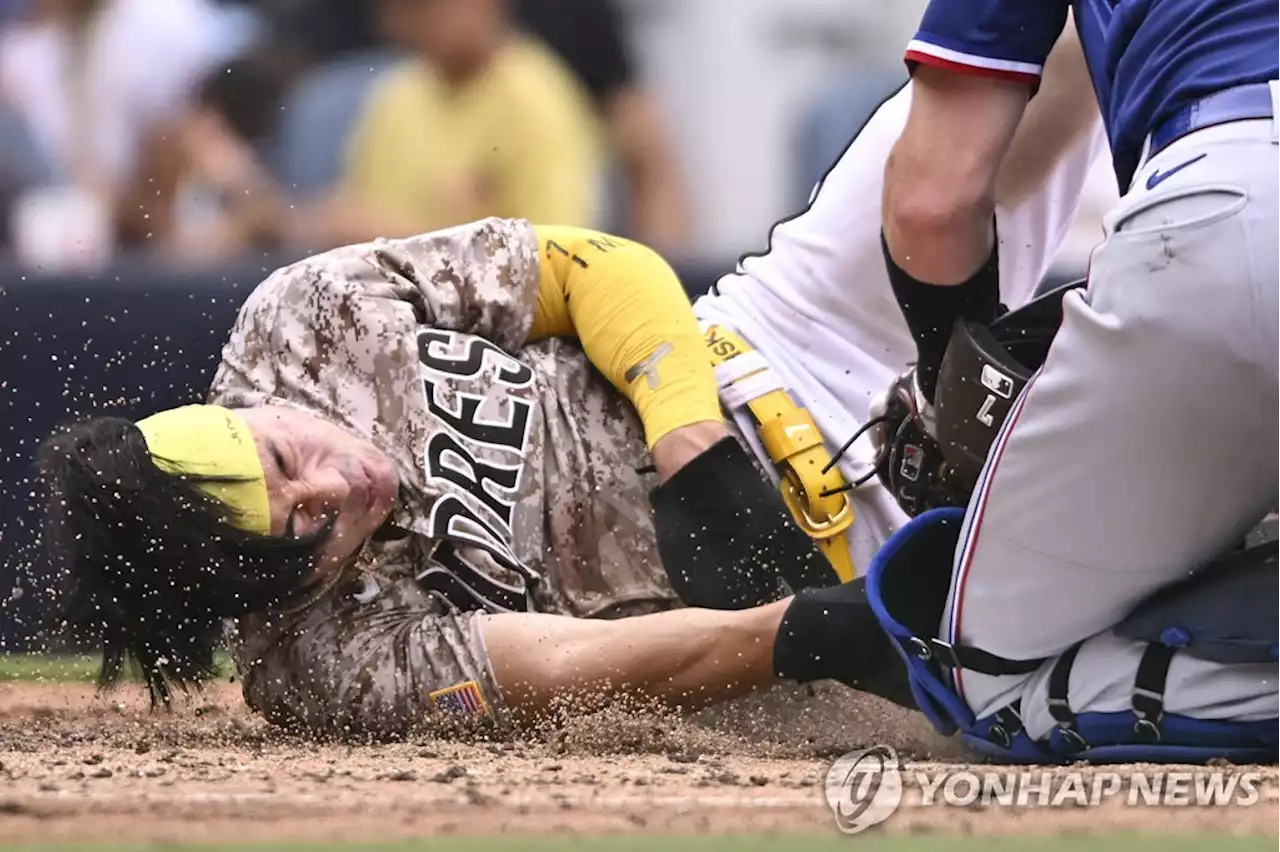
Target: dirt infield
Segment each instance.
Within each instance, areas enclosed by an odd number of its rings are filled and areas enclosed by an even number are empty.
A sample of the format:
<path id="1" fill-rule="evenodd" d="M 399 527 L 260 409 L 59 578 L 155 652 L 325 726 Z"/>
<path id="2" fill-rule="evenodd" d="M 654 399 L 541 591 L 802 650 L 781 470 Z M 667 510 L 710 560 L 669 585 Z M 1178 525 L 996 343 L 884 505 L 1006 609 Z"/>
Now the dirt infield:
<path id="1" fill-rule="evenodd" d="M 821 784 L 831 760 L 849 749 L 886 742 L 922 765 L 959 760 L 954 743 L 936 737 L 922 721 L 879 701 L 852 698 L 848 691 L 789 690 L 683 720 L 606 713 L 575 720 L 527 741 L 468 743 L 422 738 L 391 745 L 321 745 L 278 733 L 243 708 L 236 685 L 224 684 L 169 714 L 152 714 L 132 689 L 104 699 L 84 685 L 0 684 L 0 843 L 57 841 L 174 842 L 297 840 L 384 840 L 427 835 L 506 833 L 728 832 L 801 830 L 835 832 Z M 921 791 L 908 787 L 905 807 L 882 827 L 887 832 L 1044 833 L 1118 830 L 1277 835 L 1277 773 L 1268 768 L 1261 803 L 1248 808 L 1126 808 L 1120 801 L 1095 808 L 912 807 Z"/>

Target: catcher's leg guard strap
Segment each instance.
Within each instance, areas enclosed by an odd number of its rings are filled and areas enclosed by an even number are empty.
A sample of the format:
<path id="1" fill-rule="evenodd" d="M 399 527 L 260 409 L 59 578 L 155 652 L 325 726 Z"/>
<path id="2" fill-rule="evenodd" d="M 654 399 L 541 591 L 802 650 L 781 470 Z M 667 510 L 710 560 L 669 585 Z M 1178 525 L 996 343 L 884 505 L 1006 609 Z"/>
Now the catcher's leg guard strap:
<path id="1" fill-rule="evenodd" d="M 794 588 L 830 586 L 838 580 L 814 542 L 792 522 L 779 493 L 768 483 L 736 440 L 730 436 L 698 456 L 651 493 L 658 552 L 674 590 L 686 605 L 716 609 L 743 609 L 780 599 L 784 594 L 778 580 L 783 579 Z"/>
<path id="2" fill-rule="evenodd" d="M 825 679 L 836 680 L 852 688 L 878 695 L 914 710 L 916 706 L 907 681 L 906 672 L 877 621 L 866 595 L 865 578 L 859 578 L 849 583 L 829 588 L 803 591 L 796 595 L 784 616 L 775 639 L 774 656 L 775 675 L 780 679 L 804 683 Z"/>

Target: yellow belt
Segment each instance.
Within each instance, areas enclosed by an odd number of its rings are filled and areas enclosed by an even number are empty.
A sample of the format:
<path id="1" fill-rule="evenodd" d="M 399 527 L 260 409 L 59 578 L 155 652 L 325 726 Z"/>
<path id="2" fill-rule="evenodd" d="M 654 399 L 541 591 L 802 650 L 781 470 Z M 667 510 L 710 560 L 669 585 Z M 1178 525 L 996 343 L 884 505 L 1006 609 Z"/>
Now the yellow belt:
<path id="1" fill-rule="evenodd" d="M 791 399 L 785 390 L 773 388 L 745 403 L 757 425 L 757 431 L 768 455 L 780 475 L 781 496 L 798 526 L 813 538 L 843 583 L 854 579 L 855 571 L 846 534 L 853 521 L 853 510 L 844 479 L 827 451 L 820 431 L 809 413 Z M 713 366 L 718 367 L 743 354 L 754 351 L 741 337 L 723 327 L 709 326 L 703 334 Z M 740 382 L 760 372 L 753 371 L 734 380 Z"/>

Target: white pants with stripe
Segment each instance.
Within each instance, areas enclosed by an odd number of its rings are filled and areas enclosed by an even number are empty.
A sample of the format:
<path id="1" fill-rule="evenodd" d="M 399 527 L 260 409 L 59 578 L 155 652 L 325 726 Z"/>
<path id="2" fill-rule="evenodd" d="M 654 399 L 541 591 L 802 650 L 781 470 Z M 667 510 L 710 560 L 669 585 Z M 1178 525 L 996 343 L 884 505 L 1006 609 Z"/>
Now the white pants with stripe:
<path id="1" fill-rule="evenodd" d="M 1130 190 L 1106 219 L 1106 239 L 1093 254 L 1087 290 L 1066 296 L 1063 323 L 1043 368 L 1026 390 L 994 446 L 967 514 L 940 636 L 1011 659 L 1051 658 L 1032 675 L 993 677 L 962 671 L 957 688 L 979 719 L 1019 699 L 1027 733 L 1038 740 L 1054 727 L 1045 699 L 1054 658 L 1084 640 L 1071 674 L 1068 699 L 1075 714 L 1129 710 L 1141 645 L 1118 639 L 1108 630 L 1152 593 L 1185 578 L 1242 539 L 1277 504 L 1277 407 L 1278 172 L 1276 122 L 1238 121 L 1191 133 L 1143 163 Z M 1168 672 L 1165 712 L 1205 719 L 1259 720 L 1277 716 L 1277 665 L 1220 666 L 1177 653 Z"/>

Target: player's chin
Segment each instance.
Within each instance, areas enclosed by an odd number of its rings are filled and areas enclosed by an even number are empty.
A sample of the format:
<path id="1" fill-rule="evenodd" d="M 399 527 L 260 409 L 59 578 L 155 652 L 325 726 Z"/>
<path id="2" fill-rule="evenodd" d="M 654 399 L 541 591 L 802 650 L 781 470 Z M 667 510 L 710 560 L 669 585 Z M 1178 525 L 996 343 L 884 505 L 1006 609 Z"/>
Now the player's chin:
<path id="1" fill-rule="evenodd" d="M 364 532 L 365 520 L 339 516 L 326 541 L 318 553 L 314 570 L 308 578 L 308 583 L 314 583 L 328 576 L 351 562 L 358 554 L 373 531 Z"/>

